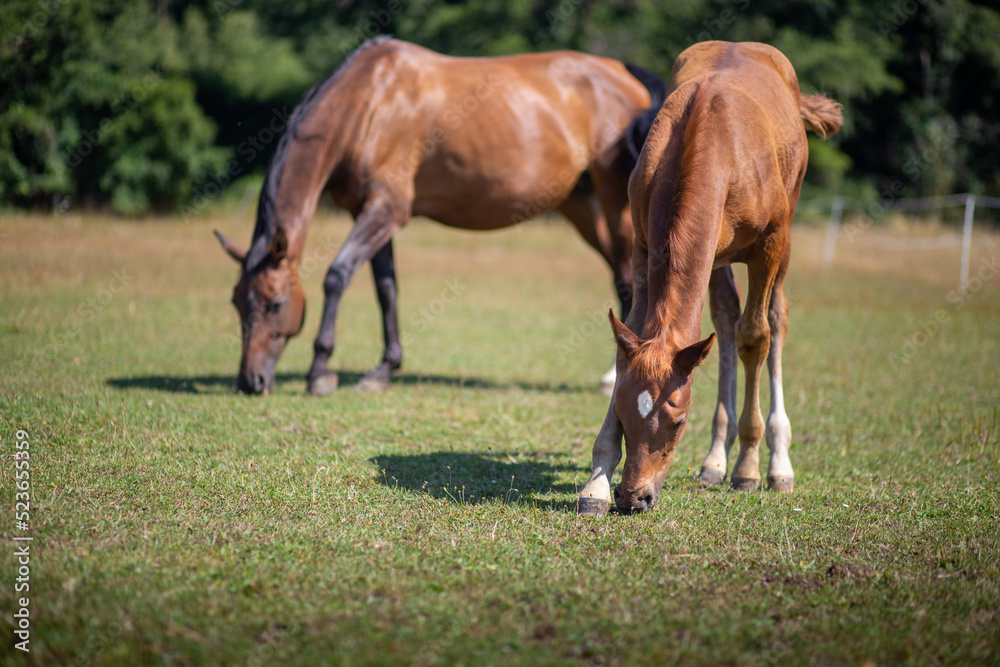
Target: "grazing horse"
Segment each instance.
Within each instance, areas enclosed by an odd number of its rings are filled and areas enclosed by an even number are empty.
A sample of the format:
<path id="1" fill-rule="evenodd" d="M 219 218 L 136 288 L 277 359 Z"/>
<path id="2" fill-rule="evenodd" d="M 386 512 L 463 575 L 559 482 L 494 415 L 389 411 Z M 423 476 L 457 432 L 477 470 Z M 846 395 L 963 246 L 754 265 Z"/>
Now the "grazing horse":
<path id="1" fill-rule="evenodd" d="M 728 450 L 738 432 L 741 448 L 730 478 L 735 490 L 751 490 L 759 484 L 758 445 L 764 433 L 771 452 L 766 483 L 778 492 L 793 490 L 793 473 L 788 454 L 791 432 L 782 397 L 781 352 L 787 328 L 787 302 L 782 287 L 790 257 L 791 225 L 808 159 L 806 128 L 826 138 L 841 128 L 840 106 L 821 95 L 802 95 L 791 63 L 777 50 L 764 44 L 711 41 L 692 46 L 679 56 L 672 71 L 667 100 L 656 118 L 628 185 L 636 236 L 633 253 L 634 305 L 624 324 L 609 313 L 617 350 L 617 378 L 609 409 L 594 446 L 592 476 L 578 498 L 578 513 L 600 515 L 611 509 L 611 477 L 621 458 L 621 441 L 624 435 L 626 459 L 614 502 L 622 513 L 653 509 L 673 454 L 684 432 L 691 399 L 692 370 L 709 355 L 716 333 L 701 341 L 701 316 L 707 292 L 711 292 L 710 310 L 720 346 L 719 396 L 713 427 L 713 444 L 700 473 L 705 484 L 719 484 L 726 476 Z M 771 409 L 766 425 L 760 413 L 758 393 L 761 369 L 766 358 L 771 382 Z M 745 308 L 740 315 L 740 297 L 729 266 L 733 261 L 747 264 L 749 281 Z M 745 400 L 737 429 L 735 410 L 737 353 L 746 371 Z"/>
<path id="2" fill-rule="evenodd" d="M 342 294 L 360 265 L 370 260 L 382 313 L 385 348 L 381 364 L 362 379 L 359 389 L 382 389 L 402 362 L 396 311 L 396 283 L 391 238 L 413 215 L 423 215 L 455 228 L 482 230 L 501 229 L 553 209 L 563 213 L 612 268 L 624 318 L 630 310 L 632 227 L 627 198 L 628 179 L 649 123 L 664 99 L 666 84 L 640 68 L 603 58 L 568 51 L 489 58 L 451 58 L 402 41 L 379 37 L 361 46 L 332 75 L 309 91 L 293 113 L 268 170 L 260 198 L 252 245 L 246 252 L 215 232 L 224 249 L 241 264 L 242 273 L 232 296 L 242 322 L 243 348 L 237 386 L 246 393 L 266 393 L 273 385 L 275 364 L 289 338 L 301 331 L 305 300 L 298 276 L 308 225 L 323 191 L 355 218 L 355 225 L 326 273 L 324 307 L 307 389 L 318 396 L 337 388 L 337 374 L 327 366 L 334 347 L 335 323 Z"/>

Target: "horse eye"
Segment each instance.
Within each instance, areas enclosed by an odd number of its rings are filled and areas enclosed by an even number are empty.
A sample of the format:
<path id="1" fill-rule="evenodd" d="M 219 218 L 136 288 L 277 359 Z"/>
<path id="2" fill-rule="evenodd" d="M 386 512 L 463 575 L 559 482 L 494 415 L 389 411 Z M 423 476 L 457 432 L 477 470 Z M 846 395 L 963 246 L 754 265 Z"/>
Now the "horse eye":
<path id="1" fill-rule="evenodd" d="M 285 301 L 268 301 L 265 305 L 265 314 L 273 314 L 278 312 L 281 308 L 284 305 Z"/>
<path id="2" fill-rule="evenodd" d="M 687 418 L 686 414 L 685 416 L 680 417 L 674 424 L 675 428 L 678 428 L 686 422 Z"/>

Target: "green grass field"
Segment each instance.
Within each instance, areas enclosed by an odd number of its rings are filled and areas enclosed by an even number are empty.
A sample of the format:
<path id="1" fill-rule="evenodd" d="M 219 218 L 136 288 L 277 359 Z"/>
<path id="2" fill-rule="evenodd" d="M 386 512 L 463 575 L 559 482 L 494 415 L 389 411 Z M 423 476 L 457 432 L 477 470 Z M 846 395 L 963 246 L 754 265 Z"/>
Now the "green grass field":
<path id="1" fill-rule="evenodd" d="M 824 229 L 797 228 L 790 276 L 791 326 L 785 356 L 785 393 L 792 425 L 796 491 L 789 495 L 701 490 L 694 480 L 708 445 L 717 356 L 697 372 L 691 421 L 654 513 L 633 517 L 577 518 L 575 495 L 588 477 L 590 449 L 608 404 L 596 387 L 614 352 L 605 314 L 612 299 L 609 271 L 566 224 L 535 222 L 514 230 L 476 236 L 417 220 L 396 239 L 402 328 L 407 337 L 404 370 L 387 393 L 361 395 L 350 386 L 380 358 L 382 333 L 368 268 L 355 279 L 344 300 L 334 364 L 343 370 L 340 390 L 319 400 L 304 394 L 326 263 L 349 228 L 344 218 L 323 213 L 310 232 L 307 325 L 279 362 L 277 391 L 263 399 L 233 392 L 239 353 L 237 317 L 228 300 L 238 269 L 211 237 L 212 226 L 246 243 L 250 218 L 229 214 L 199 221 L 7 216 L 0 221 L 0 507 L 3 634 L 0 659 L 5 664 L 83 665 L 462 664 L 1000 664 L 1000 235 L 983 232 L 975 237 L 970 292 L 957 293 L 958 251 L 888 252 L 864 244 L 888 230 L 866 230 L 853 245 L 842 238 L 832 270 L 818 267 Z M 15 435 L 29 435 L 31 497 L 27 531 L 15 527 Z M 30 654 L 14 649 L 21 596 L 30 597 Z M 30 592 L 15 593 L 19 546 L 30 544 Z M 933 232 L 923 225 L 893 231 L 913 235 Z"/>

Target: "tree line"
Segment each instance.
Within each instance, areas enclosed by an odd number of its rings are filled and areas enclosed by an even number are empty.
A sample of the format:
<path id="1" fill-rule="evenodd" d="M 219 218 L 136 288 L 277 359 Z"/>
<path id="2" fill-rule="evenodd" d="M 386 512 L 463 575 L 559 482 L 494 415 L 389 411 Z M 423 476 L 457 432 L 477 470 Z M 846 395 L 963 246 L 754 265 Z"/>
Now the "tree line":
<path id="1" fill-rule="evenodd" d="M 782 50 L 796 67 L 804 91 L 826 93 L 845 105 L 845 129 L 829 143 L 810 139 L 811 156 L 805 196 L 836 194 L 866 198 L 932 195 L 968 191 L 1000 196 L 1000 12 L 995 3 L 952 0 L 533 0 L 449 2 L 433 0 L 7 0 L 0 7 L 0 197 L 3 206 L 36 208 L 107 207 L 127 216 L 156 211 L 199 211 L 240 179 L 261 173 L 301 94 L 370 37 L 389 34 L 451 55 L 480 56 L 569 48 L 634 62 L 666 78 L 677 55 L 690 44 L 709 39 L 764 41 Z"/>

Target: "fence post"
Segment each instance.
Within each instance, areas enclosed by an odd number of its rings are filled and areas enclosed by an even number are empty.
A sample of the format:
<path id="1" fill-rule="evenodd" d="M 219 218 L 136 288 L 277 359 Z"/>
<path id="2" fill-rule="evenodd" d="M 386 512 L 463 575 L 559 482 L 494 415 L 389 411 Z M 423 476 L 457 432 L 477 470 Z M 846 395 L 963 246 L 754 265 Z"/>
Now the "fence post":
<path id="1" fill-rule="evenodd" d="M 828 268 L 832 263 L 842 214 L 844 206 L 844 198 L 840 196 L 834 196 L 831 211 L 827 233 L 825 241 L 822 259 L 822 268 Z"/>
<path id="2" fill-rule="evenodd" d="M 964 290 L 968 283 L 969 269 L 971 249 L 971 239 L 976 196 L 970 193 L 966 195 L 965 212 L 963 231 L 961 263 L 960 274 L 959 289 Z"/>

